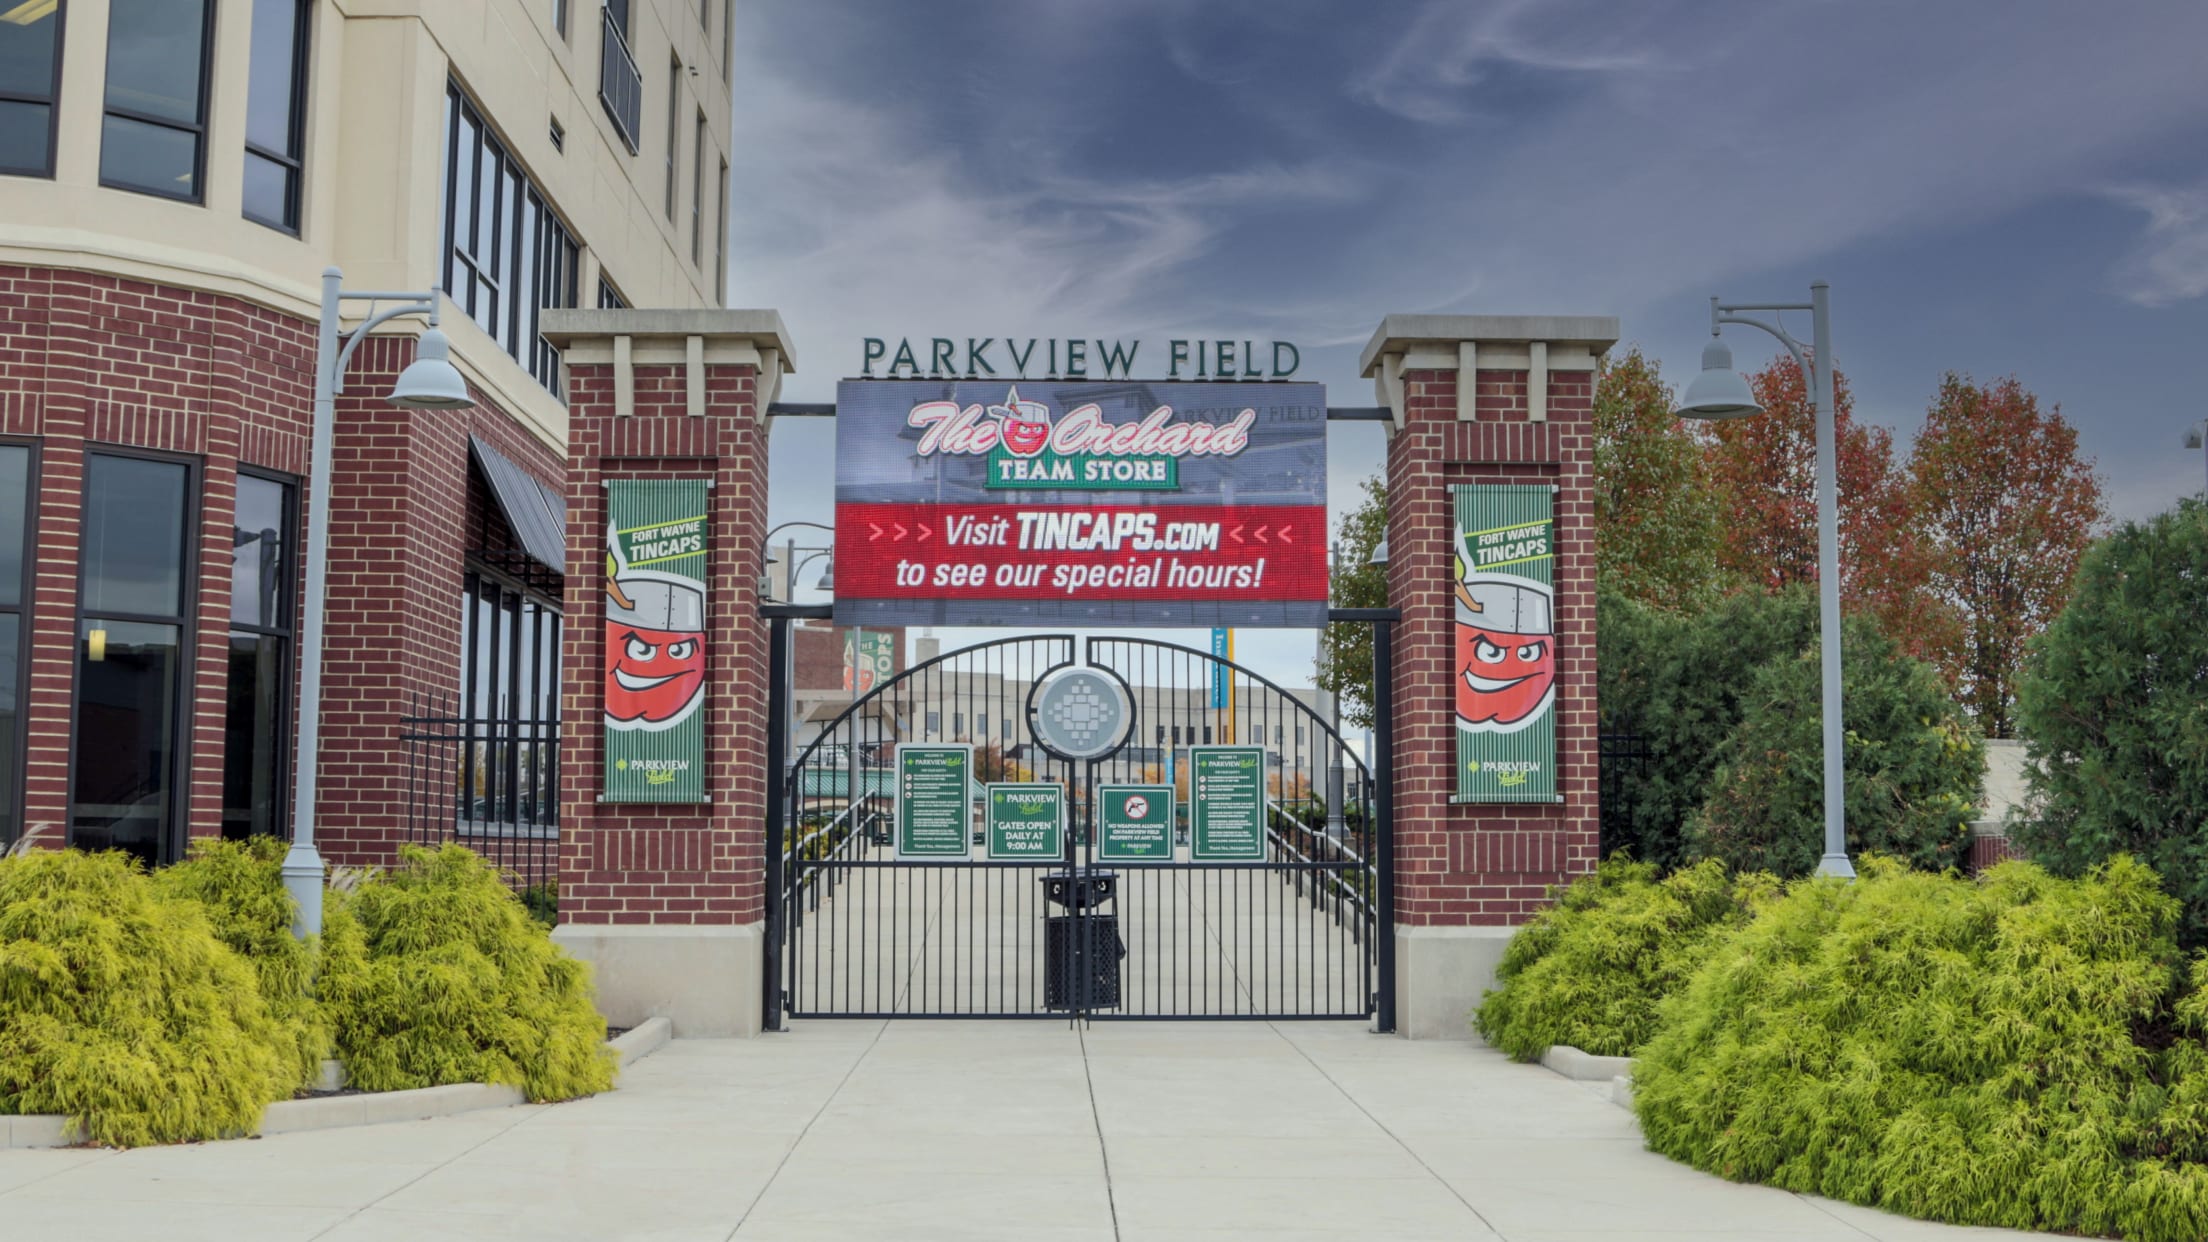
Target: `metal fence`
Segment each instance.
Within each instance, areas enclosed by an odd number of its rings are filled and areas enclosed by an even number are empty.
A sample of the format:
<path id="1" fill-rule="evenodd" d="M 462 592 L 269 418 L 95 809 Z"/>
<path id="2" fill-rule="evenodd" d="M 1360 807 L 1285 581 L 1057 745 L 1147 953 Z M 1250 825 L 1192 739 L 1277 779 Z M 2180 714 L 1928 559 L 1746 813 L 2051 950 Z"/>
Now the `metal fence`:
<path id="1" fill-rule="evenodd" d="M 527 713 L 491 719 L 462 717 L 452 699 L 418 700 L 400 723 L 406 756 L 407 840 L 423 845 L 462 844 L 508 872 L 526 898 L 550 906 L 558 861 L 560 735 L 557 704 L 547 699 Z"/>

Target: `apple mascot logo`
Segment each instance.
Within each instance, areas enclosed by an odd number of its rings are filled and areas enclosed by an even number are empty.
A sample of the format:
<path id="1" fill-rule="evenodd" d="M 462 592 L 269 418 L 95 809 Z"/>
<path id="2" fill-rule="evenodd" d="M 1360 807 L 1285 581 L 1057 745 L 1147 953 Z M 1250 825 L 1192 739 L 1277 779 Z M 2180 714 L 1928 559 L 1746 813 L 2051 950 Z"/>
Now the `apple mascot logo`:
<path id="1" fill-rule="evenodd" d="M 678 725 L 695 713 L 702 701 L 705 670 L 705 596 L 696 582 L 679 576 L 629 568 L 621 552 L 617 535 L 609 535 L 604 641 L 606 645 L 605 718 L 609 729 L 659 731 Z"/>
<path id="2" fill-rule="evenodd" d="M 1048 443 L 1052 428 L 1047 404 L 1022 400 L 1014 387 L 1003 404 L 990 407 L 990 413 L 1001 420 L 1001 440 L 1007 451 L 1019 458 L 1031 458 L 1041 453 Z"/>
<path id="3" fill-rule="evenodd" d="M 1553 701 L 1556 665 L 1551 587 L 1516 575 L 1467 573 L 1455 590 L 1456 726 L 1466 732 L 1515 733 L 1544 717 Z"/>

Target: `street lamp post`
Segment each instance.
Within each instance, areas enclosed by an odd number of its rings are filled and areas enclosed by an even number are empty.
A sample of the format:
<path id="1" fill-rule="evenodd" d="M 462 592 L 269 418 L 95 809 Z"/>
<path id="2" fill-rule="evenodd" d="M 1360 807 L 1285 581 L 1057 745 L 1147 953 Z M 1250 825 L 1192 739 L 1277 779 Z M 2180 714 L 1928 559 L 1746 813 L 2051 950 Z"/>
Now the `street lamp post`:
<path id="1" fill-rule="evenodd" d="M 345 292 L 340 269 L 333 266 L 323 272 L 310 462 L 308 541 L 304 559 L 305 597 L 299 634 L 300 654 L 298 769 L 294 791 L 293 840 L 281 868 L 284 886 L 295 905 L 293 933 L 301 938 L 321 933 L 325 869 L 314 839 L 323 632 L 326 594 L 335 397 L 344 391 L 343 375 L 354 353 L 372 330 L 391 319 L 426 314 L 430 325 L 420 339 L 415 360 L 402 372 L 386 400 L 403 408 L 466 409 L 475 403 L 463 378 L 449 360 L 449 341 L 438 327 L 441 292 Z M 368 319 L 349 332 L 340 331 L 340 310 L 345 300 L 371 302 Z M 378 310 L 374 303 L 394 301 L 401 304 Z"/>
<path id="2" fill-rule="evenodd" d="M 1689 386 L 1676 413 L 1683 418 L 1711 420 L 1746 418 L 1763 412 L 1744 378 L 1733 369 L 1731 351 L 1718 336 L 1723 324 L 1740 324 L 1758 328 L 1777 338 L 1794 357 L 1813 396 L 1816 414 L 1816 477 L 1819 541 L 1818 561 L 1821 641 L 1825 851 L 1817 873 L 1851 878 L 1854 874 L 1845 842 L 1837 501 L 1837 445 L 1828 284 L 1814 281 L 1809 303 L 1767 304 L 1726 304 L 1711 298 L 1711 341 L 1704 349 L 1702 371 Z M 1812 315 L 1812 341 L 1807 349 L 1778 323 L 1752 317 L 1743 312 L 1779 313 L 1806 310 Z"/>
<path id="3" fill-rule="evenodd" d="M 2208 446 L 2208 419 L 2204 419 L 2188 430 L 2185 436 L 2185 447 L 2192 450 L 2202 450 Z"/>

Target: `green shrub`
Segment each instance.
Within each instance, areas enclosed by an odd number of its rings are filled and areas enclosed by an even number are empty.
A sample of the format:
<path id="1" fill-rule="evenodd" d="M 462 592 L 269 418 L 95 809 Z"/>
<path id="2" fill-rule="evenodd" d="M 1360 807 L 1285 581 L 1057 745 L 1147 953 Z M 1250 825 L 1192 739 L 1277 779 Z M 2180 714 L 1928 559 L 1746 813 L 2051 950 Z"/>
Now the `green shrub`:
<path id="1" fill-rule="evenodd" d="M 326 910 L 320 991 L 350 1083 L 375 1092 L 481 1080 L 518 1086 L 534 1101 L 572 1098 L 610 1088 L 614 1061 L 604 1046 L 605 1023 L 592 1004 L 588 967 L 563 953 L 494 869 L 465 848 L 449 844 L 438 851 L 403 846 L 398 868 L 368 881 Z"/>
<path id="2" fill-rule="evenodd" d="M 1608 593 L 1598 598 L 1598 700 L 1603 731 L 1636 734 L 1648 748 L 1650 758 L 1603 807 L 1603 853 L 1625 852 L 1668 869 L 1696 860 L 1683 836 L 1688 819 L 1704 804 L 1724 744 L 1746 712 L 1749 689 L 1759 669 L 1812 648 L 1816 638 L 1817 604 L 1810 590 L 1799 586 L 1774 594 L 1747 590 L 1724 598 L 1708 611 L 1690 616 L 1667 615 Z"/>
<path id="3" fill-rule="evenodd" d="M 2208 942 L 2208 676 L 2208 502 L 2190 500 L 2143 523 L 2127 523 L 2089 550 L 2080 565 L 2071 602 L 2033 645 L 2019 688 L 2018 721 L 2032 761 L 2026 768 L 2036 806 L 2010 832 L 2026 853 L 2059 873 L 2073 875 L 2117 853 L 2130 853 L 2155 869 L 2185 910 L 2180 939 L 2191 946 Z"/>
<path id="4" fill-rule="evenodd" d="M 1938 870 L 1963 863 L 1984 772 L 1983 746 L 1932 666 L 1906 656 L 1866 618 L 1849 618 L 1843 625 L 1844 811 L 1849 850 L 1889 854 L 1918 869 Z M 1746 710 L 1721 749 L 1705 802 L 1687 825 L 1689 854 L 1720 860 L 1736 870 L 1765 870 L 1790 878 L 1810 874 L 1824 853 L 1822 675 L 1818 654 L 1813 646 L 1791 659 L 1776 660 L 1756 673 L 1743 697 Z"/>
<path id="5" fill-rule="evenodd" d="M 1614 857 L 1601 863 L 1595 873 L 1557 891 L 1556 903 L 1517 931 L 1496 970 L 1499 989 L 1488 992 L 1475 1014 L 1474 1026 L 1486 1040 L 1515 1059 L 1528 1062 L 1561 1043 L 1598 1055 L 1626 1056 L 1653 1035 L 1660 1000 L 1682 985 L 1709 952 L 1778 889 L 1769 876 L 1743 876 L 1736 884 L 1716 862 L 1705 862 L 1659 880 L 1655 866 Z"/>
<path id="6" fill-rule="evenodd" d="M 122 853 L 38 852 L 0 862 L 0 1113 L 66 1113 L 73 1134 L 115 1147 L 246 1135 L 258 1128 L 265 1104 L 291 1096 L 297 1078 L 285 1051 L 292 1041 L 263 1004 L 252 968 L 222 942 L 197 903 L 166 899 Z"/>
<path id="7" fill-rule="evenodd" d="M 2003 863 L 1977 882 L 1907 871 L 1889 860 L 1866 860 L 1861 881 L 1802 880 L 1721 946 L 1663 1010 L 1657 1033 L 1635 1062 L 1635 1106 L 1650 1148 L 1717 1174 L 1950 1222 L 2193 1242 L 2208 1234 L 2208 1133 L 2208 1054 L 2195 1036 L 2208 1022 L 2208 1002 L 2197 989 L 2180 996 L 2182 968 L 2173 934 L 2178 908 L 2144 866 L 2120 857 L 2076 880 L 2061 880 L 2026 862 Z"/>
<path id="8" fill-rule="evenodd" d="M 258 977 L 260 994 L 274 1022 L 284 1032 L 283 1051 L 289 1061 L 294 1085 L 303 1089 L 319 1081 L 322 1061 L 330 1055 L 331 1037 L 325 1017 L 313 994 L 316 954 L 313 946 L 295 938 L 291 931 L 295 905 L 283 886 L 281 867 L 287 844 L 276 837 L 259 837 L 246 844 L 216 839 L 194 841 L 187 861 L 161 870 L 153 877 L 156 890 L 164 896 L 196 903 L 207 917 L 217 937 L 243 958 Z"/>

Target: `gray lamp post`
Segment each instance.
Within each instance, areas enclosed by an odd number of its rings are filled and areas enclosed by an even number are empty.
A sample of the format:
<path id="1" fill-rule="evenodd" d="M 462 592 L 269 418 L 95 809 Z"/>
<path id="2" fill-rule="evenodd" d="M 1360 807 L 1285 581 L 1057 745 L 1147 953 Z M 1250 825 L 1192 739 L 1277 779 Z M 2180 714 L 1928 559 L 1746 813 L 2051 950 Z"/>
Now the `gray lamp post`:
<path id="1" fill-rule="evenodd" d="M 1690 384 L 1676 412 L 1682 418 L 1709 420 L 1743 419 L 1763 412 L 1744 378 L 1733 369 L 1731 351 L 1718 336 L 1723 324 L 1743 324 L 1764 330 L 1785 345 L 1801 368 L 1814 400 L 1816 415 L 1816 475 L 1819 539 L 1818 557 L 1822 683 L 1825 850 L 1817 873 L 1851 878 L 1854 874 L 1845 843 L 1837 502 L 1837 447 L 1828 286 L 1819 280 L 1811 285 L 1811 302 L 1800 304 L 1725 304 L 1711 298 L 1711 341 L 1704 349 L 1702 371 Z M 1742 312 L 1806 311 L 1812 314 L 1812 342 L 1805 357 L 1804 345 L 1776 323 L 1746 316 Z"/>
<path id="2" fill-rule="evenodd" d="M 462 376 L 449 360 L 449 342 L 438 326 L 441 292 L 349 292 L 342 290 L 342 273 L 335 266 L 325 269 L 319 329 L 310 465 L 308 541 L 304 558 L 305 598 L 299 634 L 298 770 L 294 788 L 293 841 L 281 868 L 285 889 L 295 903 L 294 934 L 302 938 L 321 933 L 325 869 L 314 839 L 321 678 L 334 427 L 334 398 L 344 390 L 343 374 L 356 349 L 373 329 L 394 318 L 426 314 L 430 325 L 419 340 L 416 358 L 402 373 L 385 399 L 401 408 L 464 409 L 475 403 Z M 340 308 L 345 299 L 371 302 L 369 318 L 350 332 L 340 332 Z M 402 304 L 379 310 L 372 304 L 394 301 Z"/>
<path id="3" fill-rule="evenodd" d="M 2193 450 L 2201 450 L 2208 446 L 2208 419 L 2205 419 L 2195 425 L 2186 432 L 2184 443 L 2186 448 Z"/>

